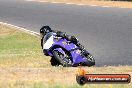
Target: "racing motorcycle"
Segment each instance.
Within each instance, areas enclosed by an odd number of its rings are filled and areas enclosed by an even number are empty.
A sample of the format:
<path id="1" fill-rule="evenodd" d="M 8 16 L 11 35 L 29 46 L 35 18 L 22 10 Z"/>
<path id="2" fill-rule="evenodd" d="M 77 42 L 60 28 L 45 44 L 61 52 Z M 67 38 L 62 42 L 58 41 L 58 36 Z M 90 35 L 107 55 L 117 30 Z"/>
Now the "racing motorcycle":
<path id="1" fill-rule="evenodd" d="M 75 67 L 80 65 L 83 66 L 91 66 L 95 65 L 95 61 L 92 55 L 90 54 L 86 56 L 83 54 L 83 50 L 82 50 L 74 44 L 72 42 L 68 41 L 64 38 L 56 36 L 56 33 L 52 32 L 50 32 L 46 34 L 45 35 L 43 38 L 43 42 L 42 46 L 43 52 L 46 56 L 50 56 L 52 57 L 51 60 L 51 65 L 55 66 L 58 65 L 62 65 L 64 67 L 68 67 L 70 66 Z"/>

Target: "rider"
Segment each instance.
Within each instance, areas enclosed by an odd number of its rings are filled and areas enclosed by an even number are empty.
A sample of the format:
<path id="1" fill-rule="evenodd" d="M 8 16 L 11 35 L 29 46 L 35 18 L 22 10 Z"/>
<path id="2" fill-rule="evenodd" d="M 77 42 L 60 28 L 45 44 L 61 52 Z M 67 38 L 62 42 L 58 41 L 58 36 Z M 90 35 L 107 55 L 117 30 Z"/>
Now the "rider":
<path id="1" fill-rule="evenodd" d="M 43 47 L 43 39 L 46 33 L 52 32 L 57 33 L 55 34 L 59 37 L 62 37 L 66 39 L 68 40 L 66 41 L 69 41 L 73 43 L 79 47 L 83 52 L 83 54 L 86 56 L 90 54 L 85 50 L 84 46 L 80 44 L 78 40 L 75 36 L 71 36 L 67 34 L 64 32 L 59 31 L 55 30 L 53 30 L 48 26 L 42 26 L 41 30 L 40 28 L 40 33 L 42 37 L 41 42 L 41 47 Z"/>

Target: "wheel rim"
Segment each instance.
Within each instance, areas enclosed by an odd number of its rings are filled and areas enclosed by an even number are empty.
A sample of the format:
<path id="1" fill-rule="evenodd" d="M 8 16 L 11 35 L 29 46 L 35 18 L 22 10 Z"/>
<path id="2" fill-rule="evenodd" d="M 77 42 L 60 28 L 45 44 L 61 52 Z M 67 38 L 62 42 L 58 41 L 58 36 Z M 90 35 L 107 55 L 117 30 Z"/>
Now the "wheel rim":
<path id="1" fill-rule="evenodd" d="M 65 64 L 72 64 L 72 62 L 69 56 L 65 53 L 65 55 L 61 54 L 63 53 L 58 52 L 58 55 L 62 60 Z"/>

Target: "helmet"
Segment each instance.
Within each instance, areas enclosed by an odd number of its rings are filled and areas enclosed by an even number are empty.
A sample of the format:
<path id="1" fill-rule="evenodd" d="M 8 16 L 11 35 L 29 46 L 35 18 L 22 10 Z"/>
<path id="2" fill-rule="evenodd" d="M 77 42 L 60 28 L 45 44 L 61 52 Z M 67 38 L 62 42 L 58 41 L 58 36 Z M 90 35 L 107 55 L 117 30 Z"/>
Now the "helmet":
<path id="1" fill-rule="evenodd" d="M 42 28 L 40 29 L 40 33 L 43 37 L 44 35 L 45 37 L 46 33 L 52 32 L 51 28 L 48 26 L 42 26 Z"/>

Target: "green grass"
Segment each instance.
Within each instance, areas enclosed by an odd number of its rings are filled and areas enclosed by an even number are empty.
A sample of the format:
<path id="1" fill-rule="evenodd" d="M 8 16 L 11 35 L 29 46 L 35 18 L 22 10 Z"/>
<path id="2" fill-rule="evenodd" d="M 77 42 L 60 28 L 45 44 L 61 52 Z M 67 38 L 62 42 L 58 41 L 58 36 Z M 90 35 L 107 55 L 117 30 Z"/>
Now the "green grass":
<path id="1" fill-rule="evenodd" d="M 83 86 L 78 85 L 76 81 L 76 75 L 78 72 L 78 68 L 71 67 L 67 68 L 64 68 L 60 66 L 58 67 L 52 67 L 50 64 L 50 57 L 47 57 L 43 55 L 40 45 L 40 38 L 21 31 L 17 30 L 14 28 L 10 27 L 0 24 L 0 88 L 132 88 L 132 83 L 128 84 L 87 84 Z M 104 73 L 126 73 L 132 75 L 132 66 L 120 66 L 116 67 L 108 66 L 106 67 L 83 67 L 86 71 L 86 73 L 94 74 L 97 73 L 101 74 Z"/>
<path id="2" fill-rule="evenodd" d="M 1 31 L 0 38 L 0 67 L 43 67 L 47 66 L 46 67 L 50 66 L 49 59 L 50 61 L 50 58 L 43 55 L 40 45 L 40 38 L 23 32 L 21 31 L 20 31 L 10 28 L 13 31 L 9 31 L 9 27 L 6 27 L 0 26 L 0 30 L 6 30 L 6 28 L 8 28 L 8 30 L 7 31 L 3 33 Z"/>

